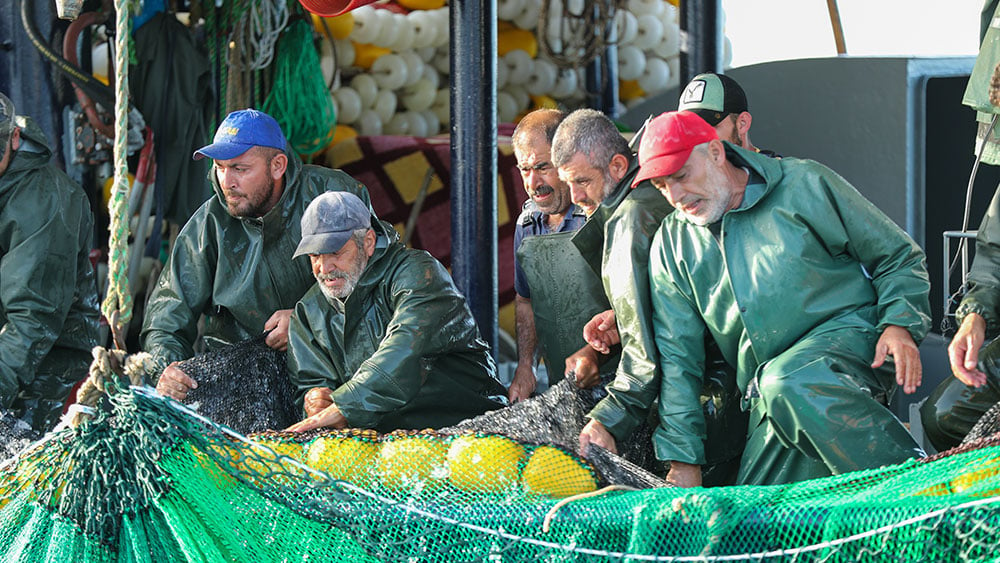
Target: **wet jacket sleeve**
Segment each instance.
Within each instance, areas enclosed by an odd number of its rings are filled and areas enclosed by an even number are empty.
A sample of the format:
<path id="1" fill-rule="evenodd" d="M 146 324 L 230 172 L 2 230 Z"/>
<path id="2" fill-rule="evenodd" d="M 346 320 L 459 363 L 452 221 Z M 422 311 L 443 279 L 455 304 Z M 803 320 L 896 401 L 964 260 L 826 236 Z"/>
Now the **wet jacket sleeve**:
<path id="1" fill-rule="evenodd" d="M 995 193 L 977 233 L 975 256 L 968 277 L 969 289 L 955 314 L 959 323 L 970 313 L 977 313 L 985 319 L 987 335 L 996 335 L 1000 330 L 1000 188 Z"/>
<path id="2" fill-rule="evenodd" d="M 332 399 L 347 419 L 351 427 L 374 427 L 384 414 L 398 409 L 416 396 L 424 378 L 422 358 L 435 356 L 464 345 L 476 327 L 464 298 L 455 288 L 443 266 L 426 253 L 415 253 L 388 274 L 382 283 L 391 315 L 382 339 L 374 355 L 364 361 L 350 379 L 334 391 Z"/>
<path id="3" fill-rule="evenodd" d="M 213 276 L 218 251 L 215 247 L 211 229 L 201 227 L 205 221 L 203 208 L 181 230 L 147 305 L 142 332 L 142 349 L 151 354 L 161 370 L 171 362 L 186 359 L 193 355 L 199 317 L 211 301 Z"/>
<path id="4" fill-rule="evenodd" d="M 899 326 L 908 330 L 916 343 L 920 344 L 930 328 L 929 281 L 924 253 L 908 235 L 837 174 L 823 176 L 835 212 L 841 221 L 815 220 L 812 225 L 821 239 L 836 242 L 844 240 L 851 255 L 863 265 L 877 294 L 878 320 L 877 329 L 880 335 L 889 325 Z"/>
<path id="5" fill-rule="evenodd" d="M 629 435 L 641 422 L 658 395 L 660 382 L 654 338 L 652 308 L 648 270 L 651 242 L 668 208 L 663 197 L 656 191 L 641 186 L 645 196 L 654 196 L 653 200 L 625 201 L 606 225 L 603 273 L 606 291 L 610 297 L 622 343 L 622 354 L 613 385 L 608 388 L 614 408 L 598 407 L 590 416 L 598 419 L 619 441 Z"/>
<path id="6" fill-rule="evenodd" d="M 74 299 L 77 275 L 77 257 L 81 216 L 79 212 L 71 213 L 65 211 L 55 190 L 31 189 L 30 181 L 26 181 L 6 203 L 0 214 L 0 239 L 6 251 L 0 259 L 0 295 L 5 318 L 0 334 L 0 400 L 5 408 L 9 407 L 20 386 L 33 380 L 39 364 L 46 356 L 59 336 Z"/>
<path id="7" fill-rule="evenodd" d="M 654 334 L 658 352 L 661 377 L 658 425 L 653 436 L 654 448 L 658 458 L 700 465 L 705 463 L 704 445 L 705 423 L 700 398 L 704 368 L 704 349 L 705 327 L 696 304 L 687 297 L 693 293 L 678 285 L 684 278 L 672 271 L 674 265 L 662 240 L 662 232 L 654 241 L 650 256 L 649 275 L 652 286 L 658 288 L 652 295 Z"/>
<path id="8" fill-rule="evenodd" d="M 335 365 L 331 359 L 344 357 L 344 350 L 334 342 L 330 335 L 333 328 L 330 323 L 339 321 L 343 317 L 338 315 L 329 315 L 321 319 L 310 319 L 309 312 L 317 313 L 326 309 L 307 304 L 312 302 L 308 293 L 296 306 L 290 319 L 289 326 L 287 356 L 289 377 L 296 390 L 295 400 L 299 408 L 303 408 L 303 398 L 310 389 L 318 387 L 337 388 L 343 379 L 342 367 Z"/>

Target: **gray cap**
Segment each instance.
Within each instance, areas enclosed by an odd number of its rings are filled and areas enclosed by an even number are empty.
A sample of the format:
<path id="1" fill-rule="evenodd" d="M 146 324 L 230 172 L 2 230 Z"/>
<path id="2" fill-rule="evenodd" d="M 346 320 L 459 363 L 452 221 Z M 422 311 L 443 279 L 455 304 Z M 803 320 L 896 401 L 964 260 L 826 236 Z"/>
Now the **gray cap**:
<path id="1" fill-rule="evenodd" d="M 354 231 L 371 227 L 371 215 L 369 209 L 359 197 L 349 192 L 332 191 L 324 193 L 316 197 L 308 206 L 301 220 L 301 233 L 302 237 L 293 257 L 308 254 L 325 254 L 337 252 L 346 244 Z"/>

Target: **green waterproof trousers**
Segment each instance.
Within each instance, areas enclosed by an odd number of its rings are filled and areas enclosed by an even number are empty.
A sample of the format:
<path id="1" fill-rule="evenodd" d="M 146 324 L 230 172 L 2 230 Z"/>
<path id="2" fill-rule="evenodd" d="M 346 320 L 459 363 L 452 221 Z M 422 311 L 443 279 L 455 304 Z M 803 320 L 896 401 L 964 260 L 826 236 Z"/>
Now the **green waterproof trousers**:
<path id="1" fill-rule="evenodd" d="M 748 439 L 737 479 L 738 484 L 764 485 L 793 482 L 898 463 L 924 454 L 907 430 L 887 407 L 894 381 L 891 365 L 874 370 L 870 367 L 871 354 L 859 354 L 859 350 L 874 351 L 877 335 L 874 329 L 851 328 L 807 335 L 790 348 L 759 368 L 748 392 L 752 409 Z"/>
<path id="2" fill-rule="evenodd" d="M 926 437 L 939 452 L 958 446 L 983 414 L 1000 400 L 1000 339 L 996 339 L 982 348 L 979 357 L 979 369 L 987 375 L 987 384 L 979 388 L 969 387 L 956 377 L 949 377 L 935 389 L 920 408 L 921 421 Z"/>

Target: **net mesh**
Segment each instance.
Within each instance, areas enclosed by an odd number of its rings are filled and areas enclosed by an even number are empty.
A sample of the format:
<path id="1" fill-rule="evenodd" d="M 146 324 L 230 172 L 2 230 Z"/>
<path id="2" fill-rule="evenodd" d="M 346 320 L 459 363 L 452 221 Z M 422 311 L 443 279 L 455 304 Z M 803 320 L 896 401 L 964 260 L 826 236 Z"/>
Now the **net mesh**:
<path id="1" fill-rule="evenodd" d="M 603 478 L 591 464 L 557 444 L 534 444 L 491 432 L 399 432 L 381 435 L 368 431 L 239 434 L 143 387 L 112 395 L 91 421 L 50 435 L 0 467 L 0 561 L 432 561 L 914 561 L 993 561 L 1000 524 L 1000 438 L 992 436 L 934 457 L 882 468 L 781 486 L 597 491 Z"/>
<path id="2" fill-rule="evenodd" d="M 271 349 L 265 342 L 266 333 L 198 356 L 180 363 L 178 367 L 198 383 L 198 387 L 190 390 L 184 402 L 209 419 L 243 434 L 271 429 L 286 428 L 301 419 L 294 401 L 294 389 L 286 373 L 286 353 Z"/>

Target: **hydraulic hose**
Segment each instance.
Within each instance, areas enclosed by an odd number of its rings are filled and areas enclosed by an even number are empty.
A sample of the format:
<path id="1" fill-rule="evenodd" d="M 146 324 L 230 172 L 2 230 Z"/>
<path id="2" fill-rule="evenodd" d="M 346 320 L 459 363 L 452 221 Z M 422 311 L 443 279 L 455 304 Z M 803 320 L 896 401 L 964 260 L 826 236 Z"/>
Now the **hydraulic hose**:
<path id="1" fill-rule="evenodd" d="M 85 92 L 92 100 L 100 104 L 109 110 L 115 107 L 115 98 L 113 90 L 77 67 L 71 64 L 58 54 L 52 51 L 42 39 L 35 23 L 29 16 L 29 4 L 33 0 L 21 0 L 21 18 L 28 37 L 42 56 L 49 60 L 52 65 L 70 81 Z"/>

